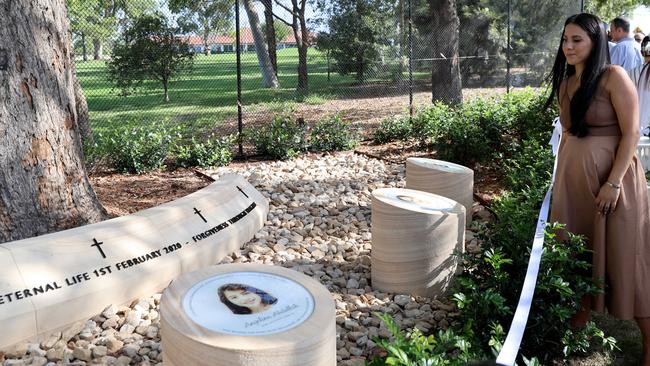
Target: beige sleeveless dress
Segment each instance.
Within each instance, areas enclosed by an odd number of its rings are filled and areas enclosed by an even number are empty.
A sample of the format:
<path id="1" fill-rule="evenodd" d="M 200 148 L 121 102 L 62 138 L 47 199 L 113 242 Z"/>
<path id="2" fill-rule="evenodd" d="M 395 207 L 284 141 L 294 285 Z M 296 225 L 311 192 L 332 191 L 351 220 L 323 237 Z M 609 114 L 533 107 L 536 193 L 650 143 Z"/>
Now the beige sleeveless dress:
<path id="1" fill-rule="evenodd" d="M 617 117 L 608 93 L 602 85 L 608 75 L 604 75 L 596 95 L 586 114 L 586 121 L 590 127 L 588 135 L 580 139 L 567 132 L 571 122 L 569 107 L 570 101 L 566 92 L 560 98 L 560 118 L 564 132 L 559 152 L 556 179 L 553 191 L 550 221 L 564 223 L 568 231 L 586 236 L 588 247 L 593 250 L 593 276 L 605 281 L 605 294 L 596 296 L 592 301 L 592 309 L 603 312 L 606 307 L 610 314 L 621 319 L 631 319 L 635 317 L 650 317 L 650 223 L 646 179 L 643 169 L 635 154 L 621 182 L 621 189 L 616 211 L 606 216 L 599 214 L 595 200 L 600 188 L 606 181 L 613 165 L 621 135 Z"/>

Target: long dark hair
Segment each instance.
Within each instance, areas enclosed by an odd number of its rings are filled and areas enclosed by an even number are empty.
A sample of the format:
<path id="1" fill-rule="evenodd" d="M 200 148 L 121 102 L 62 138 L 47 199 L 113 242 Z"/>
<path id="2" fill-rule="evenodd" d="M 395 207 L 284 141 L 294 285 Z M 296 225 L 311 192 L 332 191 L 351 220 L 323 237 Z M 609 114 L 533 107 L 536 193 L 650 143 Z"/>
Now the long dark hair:
<path id="1" fill-rule="evenodd" d="M 645 72 L 645 89 L 647 89 L 650 84 L 650 62 L 646 62 L 643 66 L 641 70 L 637 84 L 637 89 L 640 90 L 642 84 L 641 81 Z M 642 41 L 641 46 L 641 52 L 644 57 L 650 56 L 650 36 L 645 36 Z"/>
<path id="2" fill-rule="evenodd" d="M 580 85 L 570 101 L 570 107 L 571 125 L 569 129 L 570 133 L 582 138 L 588 134 L 588 126 L 585 119 L 586 113 L 594 98 L 601 77 L 610 64 L 610 57 L 606 33 L 601 21 L 594 15 L 586 13 L 580 13 L 567 18 L 563 31 L 554 65 L 549 78 L 552 89 L 544 107 L 548 108 L 556 99 L 560 99 L 560 86 L 563 81 L 576 73 L 575 66 L 567 64 L 562 48 L 565 29 L 567 25 L 574 24 L 583 29 L 592 41 L 592 50 L 586 61 L 584 70 L 580 78 Z"/>
<path id="3" fill-rule="evenodd" d="M 218 290 L 218 294 L 221 301 L 223 303 L 235 314 L 251 314 L 252 312 L 251 308 L 236 305 L 229 301 L 225 295 L 225 291 L 244 291 L 251 292 L 255 293 L 261 297 L 261 302 L 268 305 L 274 304 L 277 302 L 277 298 L 274 297 L 268 293 L 252 286 L 240 284 L 231 283 L 221 286 Z"/>

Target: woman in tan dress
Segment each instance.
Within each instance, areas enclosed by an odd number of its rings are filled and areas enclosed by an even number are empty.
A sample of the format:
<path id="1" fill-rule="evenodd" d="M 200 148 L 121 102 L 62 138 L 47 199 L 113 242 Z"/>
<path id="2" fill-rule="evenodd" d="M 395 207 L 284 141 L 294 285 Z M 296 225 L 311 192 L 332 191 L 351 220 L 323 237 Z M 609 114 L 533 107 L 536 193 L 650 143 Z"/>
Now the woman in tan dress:
<path id="1" fill-rule="evenodd" d="M 566 21 L 560 46 L 552 73 L 552 92 L 547 104 L 558 101 L 563 130 L 552 202 L 551 220 L 565 224 L 568 231 L 586 236 L 588 247 L 593 250 L 593 276 L 605 283 L 605 294 L 582 299 L 583 308 L 571 319 L 574 327 L 586 324 L 590 310 L 603 311 L 606 307 L 610 314 L 621 319 L 636 319 L 643 336 L 643 365 L 650 366 L 650 221 L 648 209 L 647 185 L 643 169 L 634 152 L 639 138 L 639 108 L 635 87 L 623 68 L 609 64 L 607 38 L 598 17 L 584 13 L 569 17 Z"/>

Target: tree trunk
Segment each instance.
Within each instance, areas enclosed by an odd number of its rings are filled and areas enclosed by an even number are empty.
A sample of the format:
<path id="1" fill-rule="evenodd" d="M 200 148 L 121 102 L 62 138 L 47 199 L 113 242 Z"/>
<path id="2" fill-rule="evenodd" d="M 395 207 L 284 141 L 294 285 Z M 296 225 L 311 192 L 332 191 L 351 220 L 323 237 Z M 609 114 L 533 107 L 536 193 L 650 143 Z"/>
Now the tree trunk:
<path id="1" fill-rule="evenodd" d="M 248 16 L 250 27 L 253 35 L 257 57 L 263 81 L 263 87 L 268 88 L 278 88 L 279 86 L 278 79 L 274 72 L 261 28 L 258 16 L 254 5 L 253 0 L 243 0 L 244 7 Z"/>
<path id="2" fill-rule="evenodd" d="M 293 28 L 294 34 L 298 48 L 299 61 L 298 66 L 298 80 L 297 91 L 302 92 L 308 91 L 308 80 L 307 57 L 309 42 L 309 35 L 305 19 L 305 4 L 306 0 L 301 0 L 300 7 L 298 4 L 298 0 L 292 0 L 294 16 L 293 17 Z"/>
<path id="3" fill-rule="evenodd" d="M 203 36 L 204 50 L 204 54 L 207 56 L 211 55 L 211 49 L 209 46 L 209 38 L 210 34 L 209 30 L 205 29 L 204 28 Z"/>
<path id="4" fill-rule="evenodd" d="M 90 185 L 82 159 L 82 147 L 79 133 L 77 109 L 74 87 L 74 72 L 68 20 L 64 0 L 41 0 L 33 2 L 16 1 L 10 6 L 0 6 L 0 40 L 19 39 L 30 47 L 7 47 L 0 44 L 0 242 L 16 240 L 100 221 L 106 217 L 106 213 L 98 201 Z"/>
<path id="5" fill-rule="evenodd" d="M 265 24 L 266 22 L 265 32 L 268 48 L 269 56 L 276 76 L 278 75 L 277 56 L 276 48 L 277 49 L 275 28 L 274 25 L 274 20 L 272 2 L 274 0 L 261 0 L 261 1 L 265 8 L 264 14 L 265 16 Z"/>
<path id="6" fill-rule="evenodd" d="M 209 22 L 210 20 L 204 17 L 202 19 L 203 32 L 204 54 L 207 56 L 211 55 L 211 49 L 209 46 L 209 39 L 211 31 Z"/>
<path id="7" fill-rule="evenodd" d="M 103 56 L 103 47 L 102 42 L 98 39 L 93 39 L 94 56 L 94 60 L 101 60 Z"/>
<path id="8" fill-rule="evenodd" d="M 432 58 L 434 59 L 432 67 L 432 102 L 439 101 L 453 105 L 458 104 L 462 102 L 462 88 L 460 74 L 458 48 L 459 50 L 459 28 L 460 24 L 456 9 L 456 0 L 429 0 L 431 10 L 433 26 L 432 47 L 433 53 Z M 444 57 L 443 61 L 438 59 Z"/>
<path id="9" fill-rule="evenodd" d="M 85 33 L 82 32 L 81 35 L 82 41 L 82 45 L 83 61 L 88 61 L 88 58 L 86 44 Z"/>
<path id="10" fill-rule="evenodd" d="M 87 101 L 77 77 L 76 76 L 76 66 L 73 72 L 74 76 L 73 81 L 73 85 L 75 98 L 75 102 L 77 115 L 77 124 L 82 143 L 88 139 L 92 138 L 92 130 L 90 124 L 89 113 Z"/>
<path id="11" fill-rule="evenodd" d="M 169 81 L 165 79 L 164 81 L 163 79 L 164 95 L 164 102 L 167 103 L 170 101 L 168 91 L 168 85 Z"/>

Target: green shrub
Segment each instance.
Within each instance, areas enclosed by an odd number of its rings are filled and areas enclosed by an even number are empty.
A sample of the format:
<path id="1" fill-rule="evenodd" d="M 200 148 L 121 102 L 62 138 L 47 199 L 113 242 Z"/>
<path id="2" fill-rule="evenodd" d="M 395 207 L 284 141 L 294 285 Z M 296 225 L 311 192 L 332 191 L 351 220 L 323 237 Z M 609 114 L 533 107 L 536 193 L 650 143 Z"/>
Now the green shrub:
<path id="1" fill-rule="evenodd" d="M 306 143 L 305 139 L 306 125 L 295 121 L 290 113 L 284 112 L 275 116 L 271 123 L 260 128 L 253 128 L 247 129 L 245 136 L 254 145 L 257 152 L 278 159 L 289 159 L 295 157 L 301 152 L 306 150 Z"/>
<path id="2" fill-rule="evenodd" d="M 461 312 L 458 323 L 470 342 L 479 346 L 478 352 L 489 354 L 495 345 L 499 345 L 504 339 L 495 339 L 493 329 L 498 326 L 507 328 L 511 322 L 525 277 L 540 206 L 549 184 L 553 159 L 546 141 L 540 142 L 545 133 L 538 133 L 538 139 L 525 140 L 508 161 L 506 172 L 507 186 L 513 190 L 505 193 L 491 206 L 496 218 L 486 226 L 481 234 L 484 240 L 481 253 L 477 255 L 464 254 L 465 270 L 457 279 L 454 298 Z M 581 331 L 571 331 L 568 319 L 580 308 L 580 301 L 584 296 L 598 293 L 600 289 L 591 276 L 590 252 L 585 247 L 584 238 L 567 232 L 567 240 L 558 241 L 555 233 L 562 228 L 555 223 L 546 227 L 545 241 L 534 298 L 521 347 L 521 354 L 538 358 L 544 362 L 585 351 L 591 337 L 600 338 L 604 346 L 613 349 L 616 340 L 607 337 L 592 323 Z"/>
<path id="3" fill-rule="evenodd" d="M 374 140 L 377 143 L 385 143 L 398 140 L 407 140 L 412 134 L 412 127 L 409 121 L 409 117 L 407 116 L 398 115 L 398 116 L 387 117 L 381 121 L 379 128 L 375 131 Z"/>
<path id="4" fill-rule="evenodd" d="M 113 168 L 120 172 L 131 173 L 140 173 L 153 170 L 158 170 L 165 167 L 164 163 L 175 141 L 180 135 L 177 128 L 169 128 L 165 123 L 139 124 L 137 120 L 131 120 L 122 127 L 114 128 L 103 134 L 97 134 L 95 138 L 97 143 L 98 154 L 107 158 L 110 162 Z"/>
<path id="5" fill-rule="evenodd" d="M 544 95 L 529 89 L 511 93 L 496 98 L 484 99 L 475 99 L 452 110 L 441 105 L 435 105 L 414 119 L 413 134 L 423 142 L 432 142 L 440 159 L 466 164 L 489 161 L 499 158 L 509 159 L 520 149 L 524 140 L 535 140 L 545 145 L 552 133 L 551 122 L 557 111 L 553 110 L 547 111 L 543 110 Z"/>
<path id="6" fill-rule="evenodd" d="M 439 131 L 440 127 L 445 125 L 454 118 L 454 111 L 447 105 L 441 102 L 437 101 L 433 105 L 423 109 L 418 110 L 415 116 L 412 120 L 412 129 L 411 133 L 413 137 L 418 139 L 422 145 L 428 144 L 432 139 L 437 137 L 437 131 Z"/>
<path id="7" fill-rule="evenodd" d="M 178 145 L 175 149 L 176 162 L 179 166 L 186 167 L 196 166 L 206 168 L 206 167 L 223 166 L 232 161 L 232 157 L 233 145 L 235 140 L 235 136 L 228 136 L 218 139 L 214 138 L 210 138 L 202 142 L 198 141 L 194 137 L 186 144 Z"/>
<path id="8" fill-rule="evenodd" d="M 376 358 L 366 365 L 373 366 L 382 366 L 386 365 L 401 366 L 428 366 L 451 365 L 463 365 L 475 357 L 470 350 L 470 344 L 461 336 L 454 334 L 452 330 L 439 331 L 436 337 L 432 335 L 425 336 L 416 327 L 404 335 L 389 314 L 374 314 L 385 323 L 392 335 L 392 341 L 374 337 L 373 341 L 387 352 L 388 356 Z"/>
<path id="9" fill-rule="evenodd" d="M 504 164 L 505 180 L 506 187 L 515 192 L 522 191 L 532 187 L 546 187 L 550 182 L 554 159 L 550 146 L 546 143 L 541 143 L 537 140 L 531 139 L 522 141 L 522 146 L 515 152 L 512 158 L 506 159 L 506 163 Z"/>
<path id="10" fill-rule="evenodd" d="M 359 142 L 353 131 L 351 129 L 349 124 L 345 122 L 338 116 L 330 116 L 317 123 L 312 130 L 310 136 L 310 140 L 311 148 L 316 151 L 333 151 L 348 150 L 354 148 Z"/>
<path id="11" fill-rule="evenodd" d="M 484 133 L 479 124 L 477 124 L 470 114 L 473 113 L 469 107 L 461 107 L 461 109 L 455 113 L 451 119 L 440 120 L 433 130 L 430 137 L 436 150 L 437 158 L 448 161 L 470 166 L 475 162 L 487 159 L 493 151 L 485 137 Z"/>

